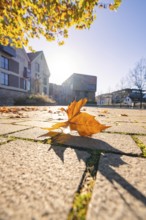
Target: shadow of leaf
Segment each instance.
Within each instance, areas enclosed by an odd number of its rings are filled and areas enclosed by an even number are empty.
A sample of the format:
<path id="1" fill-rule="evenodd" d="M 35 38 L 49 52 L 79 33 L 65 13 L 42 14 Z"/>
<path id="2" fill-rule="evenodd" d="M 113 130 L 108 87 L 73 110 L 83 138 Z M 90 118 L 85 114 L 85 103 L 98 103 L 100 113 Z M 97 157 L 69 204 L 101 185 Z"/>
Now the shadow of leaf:
<path id="1" fill-rule="evenodd" d="M 106 177 L 107 180 L 114 184 L 114 180 L 116 182 L 124 189 L 134 197 L 138 200 L 142 202 L 145 206 L 146 204 L 146 198 L 144 194 L 138 190 L 135 186 L 131 184 L 122 176 L 117 172 L 115 171 L 114 167 L 119 167 L 120 165 L 127 164 L 121 158 L 122 155 L 114 154 L 104 154 L 106 155 L 102 155 L 102 158 L 100 162 L 99 171 L 102 175 Z M 123 195 L 120 197 L 124 198 Z"/>
<path id="2" fill-rule="evenodd" d="M 86 164 L 86 159 L 82 156 L 84 155 L 82 151 L 82 150 L 86 151 L 90 149 L 95 150 L 101 151 L 102 152 L 106 152 L 104 155 L 104 162 L 99 170 L 102 174 L 104 176 L 113 184 L 113 181 L 115 181 L 122 187 L 130 194 L 145 205 L 146 205 L 146 199 L 145 195 L 141 192 L 134 186 L 128 182 L 125 178 L 115 171 L 113 167 L 120 167 L 121 165 L 128 164 L 121 158 L 122 154 L 126 154 L 120 150 L 116 149 L 107 143 L 101 140 L 85 137 L 77 136 L 73 136 L 69 134 L 60 133 L 56 132 L 49 132 L 48 134 L 51 138 L 51 149 L 53 149 L 57 156 L 64 162 L 64 153 L 66 149 L 66 146 L 71 147 L 73 147 L 78 159 L 79 160 L 83 160 Z M 109 159 L 107 155 L 108 155 L 110 154 L 112 155 L 110 161 Z M 61 147 L 60 148 L 60 149 L 56 146 L 61 145 L 63 146 Z"/>
<path id="3" fill-rule="evenodd" d="M 63 163 L 64 163 L 64 153 L 66 149 L 65 147 L 58 148 L 58 147 L 54 145 L 50 145 L 52 146 L 48 149 L 48 151 L 53 150 L 58 157 L 60 158 Z"/>
<path id="4" fill-rule="evenodd" d="M 47 133 L 47 137 L 48 135 L 51 139 L 51 144 L 54 145 L 59 144 L 69 146 L 80 149 L 87 150 L 96 150 L 104 152 L 111 152 L 116 153 L 125 154 L 124 152 L 111 146 L 111 145 L 101 140 L 96 139 L 88 137 L 76 136 L 75 136 L 68 134 L 51 131 L 52 132 Z"/>

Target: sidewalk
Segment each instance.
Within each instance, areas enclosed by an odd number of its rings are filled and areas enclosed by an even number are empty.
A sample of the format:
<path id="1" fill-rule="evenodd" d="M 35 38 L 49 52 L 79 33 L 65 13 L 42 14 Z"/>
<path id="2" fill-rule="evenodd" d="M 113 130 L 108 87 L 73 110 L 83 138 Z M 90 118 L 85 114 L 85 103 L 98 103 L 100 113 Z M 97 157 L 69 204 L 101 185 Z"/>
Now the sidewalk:
<path id="1" fill-rule="evenodd" d="M 59 111 L 57 106 L 52 107 L 41 107 L 36 111 L 22 111 L 18 114 L 8 113 L 0 113 L 0 220 L 65 220 L 69 219 L 106 220 L 146 220 L 146 159 L 142 150 L 146 145 L 146 110 L 108 109 L 100 109 L 96 107 L 85 107 L 84 111 L 96 116 L 97 119 L 101 124 L 112 125 L 104 132 L 96 134 L 91 138 L 85 137 L 80 137 L 74 130 L 70 133 L 57 133 L 61 130 L 52 132 L 48 137 L 39 137 L 48 131 L 41 129 L 44 127 L 49 127 L 56 122 L 64 120 L 66 116 Z"/>

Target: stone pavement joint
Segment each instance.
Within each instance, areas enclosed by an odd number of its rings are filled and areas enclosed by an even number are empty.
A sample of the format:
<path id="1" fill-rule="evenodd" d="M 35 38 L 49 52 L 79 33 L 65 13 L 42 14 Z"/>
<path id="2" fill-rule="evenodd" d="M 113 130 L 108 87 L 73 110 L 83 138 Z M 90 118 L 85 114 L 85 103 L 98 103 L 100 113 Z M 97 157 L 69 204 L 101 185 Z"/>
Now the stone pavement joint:
<path id="1" fill-rule="evenodd" d="M 146 136 L 137 136 L 140 141 L 142 141 L 145 146 L 146 144 Z"/>
<path id="2" fill-rule="evenodd" d="M 0 144 L 7 143 L 9 139 L 4 137 L 1 137 L 0 135 Z"/>
<path id="3" fill-rule="evenodd" d="M 36 128 L 37 127 L 33 128 L 30 128 L 22 131 L 18 131 L 8 135 L 11 137 L 22 138 L 26 139 L 27 137 L 27 139 L 38 140 L 44 140 L 47 138 L 45 137 L 41 137 L 39 136 L 43 135 L 47 133 L 47 131 L 40 128 Z"/>
<path id="4" fill-rule="evenodd" d="M 0 127 L 0 135 L 6 135 L 14 133 L 17 131 L 24 131 L 32 127 L 28 126 L 21 126 L 9 124 L 10 125 L 5 124 L 1 124 L 3 125 Z"/>

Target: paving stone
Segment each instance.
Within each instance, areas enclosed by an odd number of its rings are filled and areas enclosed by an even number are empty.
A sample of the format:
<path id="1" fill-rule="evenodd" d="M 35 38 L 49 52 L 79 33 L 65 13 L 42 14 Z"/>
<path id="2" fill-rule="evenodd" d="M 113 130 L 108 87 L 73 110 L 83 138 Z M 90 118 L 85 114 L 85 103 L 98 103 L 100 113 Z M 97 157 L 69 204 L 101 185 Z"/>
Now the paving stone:
<path id="1" fill-rule="evenodd" d="M 76 150 L 69 148 L 63 148 L 55 146 L 46 145 L 34 142 L 18 140 L 0 146 L 0 205 L 0 219 L 7 220 L 33 220 L 31 219 L 40 220 L 66 220 L 73 202 L 74 194 L 78 188 L 84 172 L 86 168 L 86 160 L 91 155 L 83 151 Z"/>
<path id="2" fill-rule="evenodd" d="M 0 129 L 0 135 L 2 135 L 17 131 L 26 129 L 32 126 L 25 126 L 19 125 L 5 124 L 1 124 Z"/>
<path id="3" fill-rule="evenodd" d="M 47 110 L 49 111 L 41 111 L 31 112 L 27 112 L 29 116 L 29 118 L 42 121 L 50 121 L 48 120 L 53 119 L 64 118 L 65 119 L 67 115 L 65 114 L 67 113 L 62 112 L 59 110 L 58 109 L 62 107 L 57 108 L 59 107 L 53 107 L 49 109 Z"/>
<path id="4" fill-rule="evenodd" d="M 8 138 L 6 138 L 0 137 L 0 144 L 4 143 L 8 141 Z"/>
<path id="5" fill-rule="evenodd" d="M 126 109 L 121 109 L 107 108 L 105 109 L 92 107 L 88 108 L 87 106 L 87 112 L 96 116 L 97 116 L 97 120 L 101 121 L 104 120 L 115 122 L 117 121 L 122 122 L 122 121 L 129 122 L 133 122 L 131 123 L 138 122 L 142 122 L 146 123 L 146 111 L 144 110 Z M 104 111 L 106 112 L 108 113 L 104 113 Z M 127 116 L 122 116 L 125 115 Z"/>
<path id="6" fill-rule="evenodd" d="M 21 125 L 25 125 L 38 127 L 43 128 L 43 127 L 48 128 L 52 126 L 54 124 L 58 122 L 63 122 L 63 120 L 51 120 L 47 122 L 32 120 L 28 121 L 25 121 L 16 123 L 16 124 Z"/>
<path id="7" fill-rule="evenodd" d="M 22 122 L 26 120 L 26 118 L 4 118 L 0 119 L 0 124 L 10 124 L 15 123 Z"/>
<path id="8" fill-rule="evenodd" d="M 100 123 L 105 124 L 109 123 L 107 124 L 114 124 L 118 123 L 116 124 L 121 123 L 132 123 L 134 122 L 130 119 L 129 119 L 126 117 L 122 118 L 124 117 L 114 118 L 109 118 L 111 117 L 105 118 L 100 118 L 100 120 L 97 116 L 96 118 L 97 120 L 101 122 Z"/>
<path id="9" fill-rule="evenodd" d="M 139 148 L 131 137 L 130 135 L 118 134 L 99 133 L 96 134 L 92 137 L 98 140 L 100 140 L 108 144 L 113 148 L 116 149 L 115 151 L 116 153 L 116 150 L 119 151 L 120 151 L 126 154 L 135 154 L 140 155 L 142 153 L 140 148 Z M 113 151 L 112 149 L 111 151 Z M 109 150 L 110 152 L 110 149 Z"/>
<path id="10" fill-rule="evenodd" d="M 48 131 L 40 128 L 35 127 L 37 128 L 33 128 L 22 131 L 17 132 L 9 135 L 11 137 L 15 137 L 28 139 L 37 140 L 43 140 L 51 137 L 47 136 L 49 137 L 43 136 L 45 137 L 40 137 L 40 136 L 45 134 L 49 132 Z"/>
<path id="11" fill-rule="evenodd" d="M 124 124 L 111 125 L 113 126 L 107 129 L 106 130 L 106 131 L 113 132 L 121 132 L 133 134 L 146 134 L 146 128 L 145 128 L 141 126 L 136 123 L 131 123 L 133 124 L 129 123 L 124 123 L 126 124 L 122 123 Z"/>
<path id="12" fill-rule="evenodd" d="M 116 152 L 128 154 L 135 154 L 139 155 L 142 153 L 140 149 L 135 143 L 132 138 L 128 135 L 114 134 L 103 133 L 99 133 L 95 135 L 93 135 L 93 138 L 83 137 L 79 136 L 75 136 L 68 134 L 60 134 L 59 136 L 57 132 L 56 135 L 55 140 L 54 138 L 55 143 L 68 145 L 71 146 L 89 149 L 107 151 L 112 152 Z M 52 132 L 54 137 L 55 131 L 54 133 Z"/>
<path id="13" fill-rule="evenodd" d="M 136 126 L 136 125 L 141 126 L 141 127 L 146 126 L 146 122 L 134 120 L 128 119 L 128 120 L 121 118 L 122 119 L 112 118 L 103 118 L 100 120 L 97 119 L 99 118 L 96 118 L 97 120 L 98 121 L 103 124 L 110 125 L 110 126 L 117 125 L 121 125 L 119 124 L 125 125 L 130 124 Z"/>
<path id="14" fill-rule="evenodd" d="M 46 120 L 50 118 L 51 114 L 50 114 L 46 111 L 38 111 L 30 112 L 28 111 L 27 113 L 30 118 L 35 119 Z"/>
<path id="15" fill-rule="evenodd" d="M 145 170 L 146 164 L 146 159 L 144 158 L 133 157 L 116 155 L 117 154 L 106 154 L 101 156 L 99 164 L 99 168 L 97 173 L 95 186 L 94 187 L 92 197 L 88 209 L 87 220 L 119 220 L 145 220 L 146 214 L 146 168 Z"/>

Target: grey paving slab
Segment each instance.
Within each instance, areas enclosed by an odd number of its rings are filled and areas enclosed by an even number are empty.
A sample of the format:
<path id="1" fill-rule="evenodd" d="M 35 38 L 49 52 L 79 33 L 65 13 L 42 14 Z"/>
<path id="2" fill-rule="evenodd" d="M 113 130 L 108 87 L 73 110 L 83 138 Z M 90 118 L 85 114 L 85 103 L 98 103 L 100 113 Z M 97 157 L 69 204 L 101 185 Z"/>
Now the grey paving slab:
<path id="1" fill-rule="evenodd" d="M 113 152 L 117 152 L 127 154 L 135 154 L 139 155 L 142 153 L 140 149 L 135 143 L 132 138 L 128 135 L 114 134 L 103 133 L 99 133 L 95 135 L 93 135 L 93 138 L 77 136 L 68 134 L 61 133 L 63 134 L 58 135 L 57 131 L 56 133 L 56 137 L 54 138 L 53 139 L 54 143 L 63 144 L 76 147 L 88 149 L 99 150 Z M 52 133 L 53 138 L 55 136 L 55 132 L 51 132 L 50 134 L 50 138 Z"/>
<path id="2" fill-rule="evenodd" d="M 51 114 L 50 114 L 46 112 L 43 112 L 37 111 L 35 112 L 27 112 L 29 118 L 35 120 L 35 119 L 38 120 L 42 121 L 49 120 L 51 118 Z"/>
<path id="3" fill-rule="evenodd" d="M 127 114 L 129 116 L 146 116 L 146 113 L 144 109 L 133 109 L 129 108 L 131 109 L 125 108 L 109 108 L 111 107 L 107 108 L 108 107 L 104 108 L 103 107 L 101 108 L 97 106 L 98 107 L 91 107 L 85 106 L 86 111 L 98 113 L 104 113 L 106 110 L 106 114 L 109 114 L 113 116 L 118 116 L 122 114 Z"/>
<path id="4" fill-rule="evenodd" d="M 28 139 L 37 140 L 43 140 L 49 138 L 50 138 L 50 136 L 46 137 L 47 136 L 41 137 L 40 136 L 45 134 L 49 132 L 48 131 L 40 128 L 35 127 L 37 128 L 33 128 L 26 130 L 17 132 L 9 135 L 11 137 L 15 137 Z"/>
<path id="5" fill-rule="evenodd" d="M 97 173 L 96 180 L 91 200 L 88 209 L 87 220 L 119 220 L 145 220 L 146 214 L 146 168 L 145 170 L 146 164 L 146 158 L 139 158 L 126 156 L 122 156 L 114 154 L 106 154 L 101 156 L 99 164 L 99 169 Z"/>
<path id="6" fill-rule="evenodd" d="M 0 124 L 11 124 L 21 122 L 26 121 L 26 118 L 3 118 L 1 119 L 0 120 Z M 27 120 L 28 120 L 28 119 L 27 118 Z"/>
<path id="7" fill-rule="evenodd" d="M 36 111 L 19 111 L 19 112 L 15 114 L 16 113 L 10 113 L 12 112 L 8 113 L 0 114 L 0 120 L 12 118 L 14 118 L 18 116 L 23 119 L 23 118 L 32 119 L 36 120 L 45 121 L 51 118 L 53 114 L 51 112 L 51 114 L 47 111 L 43 111 L 40 110 Z"/>
<path id="8" fill-rule="evenodd" d="M 140 117 L 136 117 L 132 120 L 135 122 L 137 122 L 146 123 L 146 116 L 142 117 L 144 116 Z M 145 112 L 145 114 L 146 114 L 146 113 Z"/>
<path id="9" fill-rule="evenodd" d="M 138 123 L 131 123 L 133 124 L 129 123 L 124 123 L 126 124 L 122 123 L 124 124 L 119 123 L 121 124 L 116 124 L 114 125 L 113 123 L 112 127 L 111 127 L 107 129 L 106 130 L 106 131 L 115 132 L 120 132 L 136 134 L 146 134 L 146 126 L 145 128 L 141 125 L 136 124 Z"/>
<path id="10" fill-rule="evenodd" d="M 115 151 L 116 153 L 116 150 L 119 151 L 123 152 L 124 153 L 131 154 L 135 154 L 140 155 L 142 153 L 140 148 L 139 148 L 131 137 L 130 135 L 118 134 L 99 133 L 96 134 L 92 137 L 98 140 L 100 140 L 106 143 L 108 143 L 108 145 L 109 145 L 114 149 L 116 149 Z M 109 150 L 110 152 L 110 149 Z"/>
<path id="11" fill-rule="evenodd" d="M 126 117 L 122 118 L 124 117 L 114 118 L 107 117 L 109 118 L 102 118 L 104 117 L 100 118 L 96 117 L 97 120 L 101 122 L 100 123 L 104 124 L 109 123 L 107 124 L 112 123 L 112 124 L 119 123 L 132 123 L 134 122 L 130 119 L 129 119 Z M 137 123 L 136 120 L 135 123 Z"/>
<path id="12" fill-rule="evenodd" d="M 102 119 L 110 121 L 118 121 L 123 122 L 121 121 L 130 122 L 142 122 L 146 123 L 146 112 L 145 110 L 127 109 L 123 109 L 105 108 L 106 109 L 91 107 L 87 107 L 86 109 L 89 113 L 94 115 L 97 116 L 97 120 L 102 120 Z M 104 113 L 105 112 L 107 113 Z"/>
<path id="13" fill-rule="evenodd" d="M 17 119 L 15 120 L 19 119 L 17 120 L 27 118 L 29 117 L 27 113 L 25 112 L 11 113 L 12 112 L 8 113 L 7 113 L 0 115 L 0 121 L 6 119 Z"/>
<path id="14" fill-rule="evenodd" d="M 17 141 L 8 143 L 0 146 L 0 205 L 0 219 L 7 220 L 44 220 L 51 220 L 66 219 L 72 205 L 74 194 L 78 188 L 86 167 L 85 163 L 90 154 L 83 151 L 74 150 L 70 148 L 62 148 L 55 146 L 49 147 L 51 146 L 27 141 L 17 140 Z"/>
<path id="15" fill-rule="evenodd" d="M 142 126 L 146 126 L 146 122 L 138 119 L 139 120 L 134 119 L 130 119 L 124 118 L 125 119 L 121 118 L 100 118 L 100 120 L 97 116 L 96 118 L 99 122 L 103 124 L 108 124 L 108 125 L 112 124 L 110 125 L 115 124 L 125 124 L 125 125 L 129 123 L 130 125 L 130 123 L 136 125 L 136 124 Z"/>
<path id="16" fill-rule="evenodd" d="M 31 120 L 29 121 L 25 121 L 16 123 L 16 124 L 21 125 L 25 125 L 38 127 L 42 128 L 43 127 L 48 128 L 52 126 L 54 124 L 58 122 L 62 122 L 66 120 L 52 120 L 44 122 L 44 121 Z"/>
<path id="17" fill-rule="evenodd" d="M 137 136 L 139 140 L 143 142 L 145 146 L 146 144 L 146 136 Z"/>
<path id="18" fill-rule="evenodd" d="M 62 107 L 57 108 L 59 107 L 53 107 L 49 109 L 47 110 L 49 111 L 43 111 L 27 112 L 27 113 L 29 117 L 30 118 L 34 120 L 47 121 L 51 119 L 67 118 L 67 117 L 66 113 L 60 111 L 60 110 L 58 109 Z"/>
<path id="19" fill-rule="evenodd" d="M 26 129 L 32 126 L 15 125 L 9 124 L 0 124 L 0 135 L 2 135 L 17 131 Z"/>

